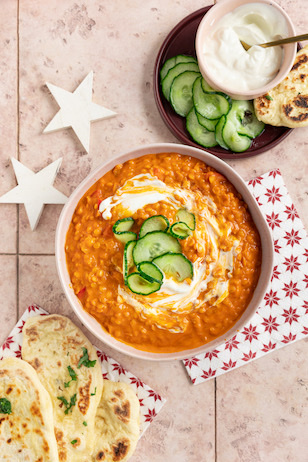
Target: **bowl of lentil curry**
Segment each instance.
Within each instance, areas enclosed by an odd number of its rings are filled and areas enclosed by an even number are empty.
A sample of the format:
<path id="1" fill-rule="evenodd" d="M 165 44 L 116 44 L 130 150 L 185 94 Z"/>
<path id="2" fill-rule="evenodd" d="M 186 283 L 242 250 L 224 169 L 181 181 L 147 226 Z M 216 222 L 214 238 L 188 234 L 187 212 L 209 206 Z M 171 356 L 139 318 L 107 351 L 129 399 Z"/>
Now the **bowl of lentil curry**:
<path id="1" fill-rule="evenodd" d="M 96 337 L 110 346 L 131 356 L 153 360 L 183 359 L 212 349 L 231 337 L 250 320 L 262 300 L 271 276 L 273 261 L 273 246 L 269 228 L 256 202 L 242 178 L 226 163 L 206 152 L 189 146 L 163 143 L 140 147 L 121 155 L 99 167 L 78 186 L 63 209 L 56 231 L 56 259 L 58 273 L 67 298 L 78 317 Z"/>

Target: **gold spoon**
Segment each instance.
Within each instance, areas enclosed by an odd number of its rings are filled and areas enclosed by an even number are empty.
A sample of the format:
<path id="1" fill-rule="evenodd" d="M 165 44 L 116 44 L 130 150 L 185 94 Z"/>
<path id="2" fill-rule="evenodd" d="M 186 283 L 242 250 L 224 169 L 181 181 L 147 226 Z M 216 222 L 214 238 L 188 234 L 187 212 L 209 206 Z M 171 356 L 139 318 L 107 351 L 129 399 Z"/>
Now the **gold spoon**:
<path id="1" fill-rule="evenodd" d="M 282 39 L 277 40 L 261 44 L 258 44 L 258 46 L 265 48 L 274 46 L 278 45 L 282 45 L 284 44 L 297 42 L 303 40 L 308 40 L 308 34 L 302 34 L 304 35 L 299 35 Z M 245 50 L 247 51 L 254 45 L 250 45 L 245 42 L 241 40 L 242 41 L 240 41 Z"/>

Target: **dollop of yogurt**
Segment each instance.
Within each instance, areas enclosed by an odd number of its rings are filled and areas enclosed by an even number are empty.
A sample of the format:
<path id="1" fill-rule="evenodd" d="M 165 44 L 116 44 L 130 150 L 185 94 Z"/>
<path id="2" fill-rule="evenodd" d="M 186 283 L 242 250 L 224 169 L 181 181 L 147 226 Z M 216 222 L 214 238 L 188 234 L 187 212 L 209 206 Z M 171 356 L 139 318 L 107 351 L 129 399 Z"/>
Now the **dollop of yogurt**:
<path id="1" fill-rule="evenodd" d="M 220 19 L 205 40 L 203 52 L 209 73 L 216 82 L 234 91 L 239 90 L 243 91 L 256 89 L 270 82 L 276 75 L 279 70 L 283 56 L 283 49 L 279 46 L 264 48 L 257 45 L 288 36 L 288 29 L 286 21 L 277 9 L 270 5 L 258 3 L 248 3 L 237 8 Z M 247 51 L 242 47 L 241 40 L 253 46 Z"/>

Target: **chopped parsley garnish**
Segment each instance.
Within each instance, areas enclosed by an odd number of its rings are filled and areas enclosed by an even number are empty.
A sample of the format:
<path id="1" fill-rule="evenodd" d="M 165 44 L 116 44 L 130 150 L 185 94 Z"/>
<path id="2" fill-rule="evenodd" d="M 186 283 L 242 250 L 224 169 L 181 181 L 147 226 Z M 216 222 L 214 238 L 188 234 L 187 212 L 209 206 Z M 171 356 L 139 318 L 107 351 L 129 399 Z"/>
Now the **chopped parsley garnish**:
<path id="1" fill-rule="evenodd" d="M 77 443 L 77 439 L 75 439 L 71 441 L 72 446 L 73 445 Z"/>
<path id="2" fill-rule="evenodd" d="M 71 380 L 67 382 L 64 382 L 64 384 L 65 388 L 69 387 L 71 382 L 73 381 L 77 381 L 77 375 L 71 366 L 69 365 L 67 368 L 70 376 L 71 378 Z"/>
<path id="3" fill-rule="evenodd" d="M 89 360 L 88 353 L 87 349 L 84 347 L 82 347 L 83 352 L 83 356 L 80 359 L 77 366 L 78 369 L 83 365 L 88 368 L 92 367 L 96 364 L 96 360 Z"/>
<path id="4" fill-rule="evenodd" d="M 271 100 L 272 102 L 273 98 L 269 95 L 267 94 L 266 96 L 265 94 L 266 99 Z"/>
<path id="5" fill-rule="evenodd" d="M 68 414 L 69 410 L 76 404 L 77 398 L 77 394 L 74 394 L 70 399 L 70 403 L 62 396 L 56 398 L 58 399 L 65 405 L 66 409 L 64 412 L 66 414 Z"/>
<path id="6" fill-rule="evenodd" d="M 4 398 L 0 398 L 0 413 L 5 414 L 11 414 L 12 412 L 11 407 L 11 403 L 8 399 Z"/>
<path id="7" fill-rule="evenodd" d="M 86 426 L 87 426 L 87 422 L 85 421 L 83 421 L 83 425 Z"/>
<path id="8" fill-rule="evenodd" d="M 96 386 L 95 389 L 94 393 L 91 393 L 91 396 L 95 396 L 96 394 Z"/>

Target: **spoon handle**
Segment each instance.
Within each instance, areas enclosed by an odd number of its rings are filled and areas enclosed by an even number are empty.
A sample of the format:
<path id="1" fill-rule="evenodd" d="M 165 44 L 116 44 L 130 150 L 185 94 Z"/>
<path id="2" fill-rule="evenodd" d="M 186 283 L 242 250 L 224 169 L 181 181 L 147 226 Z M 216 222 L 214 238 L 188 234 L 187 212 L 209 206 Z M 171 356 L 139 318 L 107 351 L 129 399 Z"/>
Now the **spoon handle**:
<path id="1" fill-rule="evenodd" d="M 290 37 L 283 39 L 276 40 L 271 42 L 269 42 L 262 44 L 258 45 L 265 48 L 273 46 L 280 45 L 284 44 L 297 42 L 303 40 L 308 40 L 308 34 L 301 34 L 303 35 L 299 35 L 291 37 Z"/>

